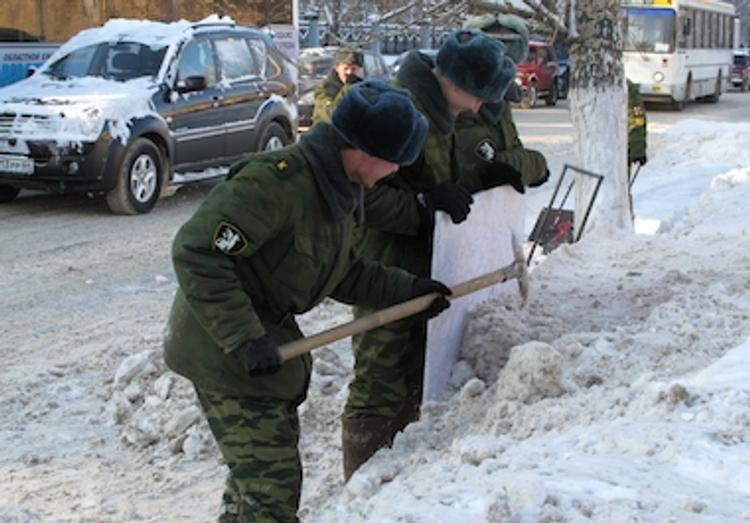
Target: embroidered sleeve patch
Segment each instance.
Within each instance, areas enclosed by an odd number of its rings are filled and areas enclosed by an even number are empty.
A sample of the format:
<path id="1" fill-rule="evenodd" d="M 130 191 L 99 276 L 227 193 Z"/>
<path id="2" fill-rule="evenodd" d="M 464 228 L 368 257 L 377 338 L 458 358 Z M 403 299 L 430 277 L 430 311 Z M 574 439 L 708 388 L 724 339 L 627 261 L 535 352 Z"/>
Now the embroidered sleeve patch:
<path id="1" fill-rule="evenodd" d="M 220 251 L 228 255 L 238 255 L 247 247 L 248 243 L 242 232 L 235 226 L 226 222 L 221 222 L 214 233 L 213 242 L 213 246 Z"/>
<path id="2" fill-rule="evenodd" d="M 480 142 L 475 149 L 475 153 L 481 158 L 489 162 L 491 162 L 495 160 L 497 153 L 496 148 L 493 143 L 489 140 L 485 139 Z"/>

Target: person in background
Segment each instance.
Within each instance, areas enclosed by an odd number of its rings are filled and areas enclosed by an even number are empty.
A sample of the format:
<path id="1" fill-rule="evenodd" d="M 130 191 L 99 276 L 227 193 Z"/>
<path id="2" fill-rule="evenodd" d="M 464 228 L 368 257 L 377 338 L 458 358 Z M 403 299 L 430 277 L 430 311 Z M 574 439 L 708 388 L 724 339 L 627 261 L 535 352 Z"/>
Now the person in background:
<path id="1" fill-rule="evenodd" d="M 352 88 L 332 114 L 331 123 L 317 124 L 293 146 L 255 155 L 232 167 L 228 180 L 214 188 L 192 217 L 179 229 L 173 243 L 173 263 L 179 285 L 169 317 L 164 345 L 167 367 L 193 381 L 199 401 L 228 470 L 220 523 L 297 522 L 302 476 L 298 447 L 299 433 L 298 407 L 305 399 L 313 364 L 309 353 L 284 361 L 279 346 L 303 337 L 294 316 L 306 312 L 328 296 L 348 304 L 356 303 L 379 308 L 432 292 L 438 293 L 422 317 L 428 318 L 447 308 L 450 290 L 441 283 L 366 259 L 356 251 L 354 231 L 362 213 L 362 191 L 404 164 L 412 163 L 420 153 L 427 131 L 427 120 L 416 110 L 407 93 L 382 82 L 363 82 Z"/>
<path id="2" fill-rule="evenodd" d="M 638 171 L 647 161 L 647 139 L 646 114 L 640 91 L 640 85 L 627 80 L 628 96 L 628 179 L 631 186 Z M 631 216 L 633 212 L 632 199 L 632 195 L 629 186 L 629 200 Z M 636 165 L 636 172 L 633 171 L 633 165 Z"/>
<path id="3" fill-rule="evenodd" d="M 462 167 L 455 154 L 453 130 L 456 116 L 465 111 L 477 112 L 484 102 L 499 103 L 515 74 L 515 65 L 505 54 L 503 44 L 477 31 L 459 30 L 449 35 L 433 60 L 424 54 L 414 51 L 405 57 L 394 82 L 400 87 L 408 89 L 416 106 L 427 118 L 429 125 L 427 140 L 415 163 L 398 171 L 365 192 L 365 219 L 360 247 L 364 255 L 387 265 L 395 265 L 423 277 L 429 277 L 434 214 L 438 210 L 446 212 L 455 224 L 466 220 L 472 201 L 471 192 L 458 183 Z M 355 358 L 354 375 L 342 418 L 342 443 L 344 474 L 346 480 L 378 449 L 391 443 L 396 433 L 418 418 L 421 400 L 425 352 L 426 322 L 406 319 L 354 337 L 353 348 Z M 359 306 L 354 309 L 355 319 L 372 312 L 371 307 Z"/>
<path id="4" fill-rule="evenodd" d="M 462 167 L 462 181 L 471 191 L 493 184 L 492 181 L 508 183 L 519 193 L 524 193 L 526 187 L 536 187 L 546 182 L 549 177 L 547 161 L 540 151 L 525 148 L 520 139 L 512 115 L 510 103 L 520 101 L 520 88 L 512 81 L 504 99 L 496 103 L 484 103 L 479 113 L 463 112 L 456 120 L 456 146 Z M 513 15 L 489 14 L 469 18 L 463 27 L 478 30 L 504 43 L 507 56 L 517 64 L 525 60 L 529 51 L 529 32 L 523 20 Z"/>
<path id="5" fill-rule="evenodd" d="M 361 51 L 350 48 L 341 48 L 336 51 L 335 58 L 335 63 L 330 72 L 314 91 L 314 105 L 312 119 L 313 124 L 321 121 L 330 122 L 332 112 L 351 86 L 363 80 L 363 72 L 364 56 Z"/>

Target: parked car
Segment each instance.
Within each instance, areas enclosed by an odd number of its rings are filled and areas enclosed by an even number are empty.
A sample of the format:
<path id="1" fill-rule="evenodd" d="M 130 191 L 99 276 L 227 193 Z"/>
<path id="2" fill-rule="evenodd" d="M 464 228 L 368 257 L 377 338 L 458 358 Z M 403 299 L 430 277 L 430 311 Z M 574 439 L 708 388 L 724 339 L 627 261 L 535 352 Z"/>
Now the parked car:
<path id="1" fill-rule="evenodd" d="M 413 49 L 404 52 L 398 55 L 395 60 L 391 63 L 390 67 L 391 75 L 395 77 L 405 57 L 411 52 L 415 50 L 415 49 Z M 437 57 L 438 49 L 425 49 L 416 49 L 417 51 L 428 56 L 433 60 Z"/>
<path id="2" fill-rule="evenodd" d="M 82 31 L 57 50 L 31 77 L 0 89 L 0 201 L 11 201 L 21 188 L 45 188 L 56 192 L 85 191 L 104 194 L 111 211 L 121 214 L 149 213 L 166 185 L 225 173 L 224 167 L 249 153 L 281 147 L 295 141 L 297 129 L 296 68 L 274 45 L 267 33 L 213 16 L 199 23 L 179 22 L 167 24 L 147 21 L 113 20 L 100 27 Z"/>
<path id="3" fill-rule="evenodd" d="M 544 98 L 546 105 L 552 106 L 556 104 L 558 99 L 558 82 L 557 77 L 559 64 L 553 46 L 542 41 L 530 40 L 529 45 L 529 54 L 526 60 L 518 66 L 515 81 L 521 87 L 523 95 L 522 106 L 531 108 L 535 106 L 539 98 Z"/>
<path id="4" fill-rule="evenodd" d="M 337 46 L 322 47 L 301 49 L 298 63 L 299 71 L 299 125 L 306 127 L 312 125 L 312 116 L 314 105 L 314 92 L 316 88 L 328 74 L 334 65 Z M 372 79 L 389 80 L 390 72 L 382 54 L 371 49 L 362 49 L 364 56 L 363 72 L 365 79 Z"/>
<path id="5" fill-rule="evenodd" d="M 733 86 L 738 88 L 742 92 L 747 91 L 750 87 L 750 51 L 743 49 L 734 53 L 734 60 L 731 75 L 731 81 Z"/>
<path id="6" fill-rule="evenodd" d="M 555 42 L 554 47 L 558 63 L 557 79 L 558 89 L 558 99 L 567 99 L 569 89 L 571 69 L 570 59 L 567 51 L 560 42 Z"/>

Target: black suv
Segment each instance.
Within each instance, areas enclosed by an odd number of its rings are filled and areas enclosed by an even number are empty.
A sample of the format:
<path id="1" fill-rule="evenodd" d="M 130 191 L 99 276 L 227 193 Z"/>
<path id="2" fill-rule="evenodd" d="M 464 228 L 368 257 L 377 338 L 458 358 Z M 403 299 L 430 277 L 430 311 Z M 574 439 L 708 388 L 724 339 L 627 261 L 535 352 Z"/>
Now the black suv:
<path id="1" fill-rule="evenodd" d="M 297 126 L 296 67 L 278 50 L 267 33 L 213 17 L 198 23 L 113 20 L 103 26 L 83 31 L 64 44 L 32 77 L 0 89 L 0 201 L 11 201 L 21 188 L 46 188 L 57 192 L 87 191 L 105 194 L 111 211 L 121 214 L 149 213 L 167 185 L 226 174 L 226 166 L 249 153 L 282 147 L 296 140 Z"/>

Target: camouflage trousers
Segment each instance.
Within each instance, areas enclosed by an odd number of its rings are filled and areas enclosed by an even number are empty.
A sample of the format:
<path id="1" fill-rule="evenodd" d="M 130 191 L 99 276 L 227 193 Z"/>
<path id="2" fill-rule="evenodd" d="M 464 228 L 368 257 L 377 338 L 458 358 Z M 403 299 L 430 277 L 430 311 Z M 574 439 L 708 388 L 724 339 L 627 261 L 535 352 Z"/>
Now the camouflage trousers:
<path id="1" fill-rule="evenodd" d="M 353 337 L 352 345 L 355 359 L 353 379 L 349 386 L 349 393 L 344 412 L 344 418 L 385 418 L 392 426 L 395 422 L 394 433 L 410 422 L 417 419 L 422 396 L 423 375 L 425 356 L 426 322 L 416 322 L 412 320 L 401 320 Z M 361 307 L 354 307 L 355 318 L 370 314 L 374 310 Z"/>
<path id="2" fill-rule="evenodd" d="M 229 469 L 222 501 L 222 512 L 219 523 L 296 523 L 302 482 L 302 470 L 298 448 L 299 435 L 298 402 L 263 400 L 242 396 L 229 395 L 196 388 L 199 401 L 225 463 Z"/>

